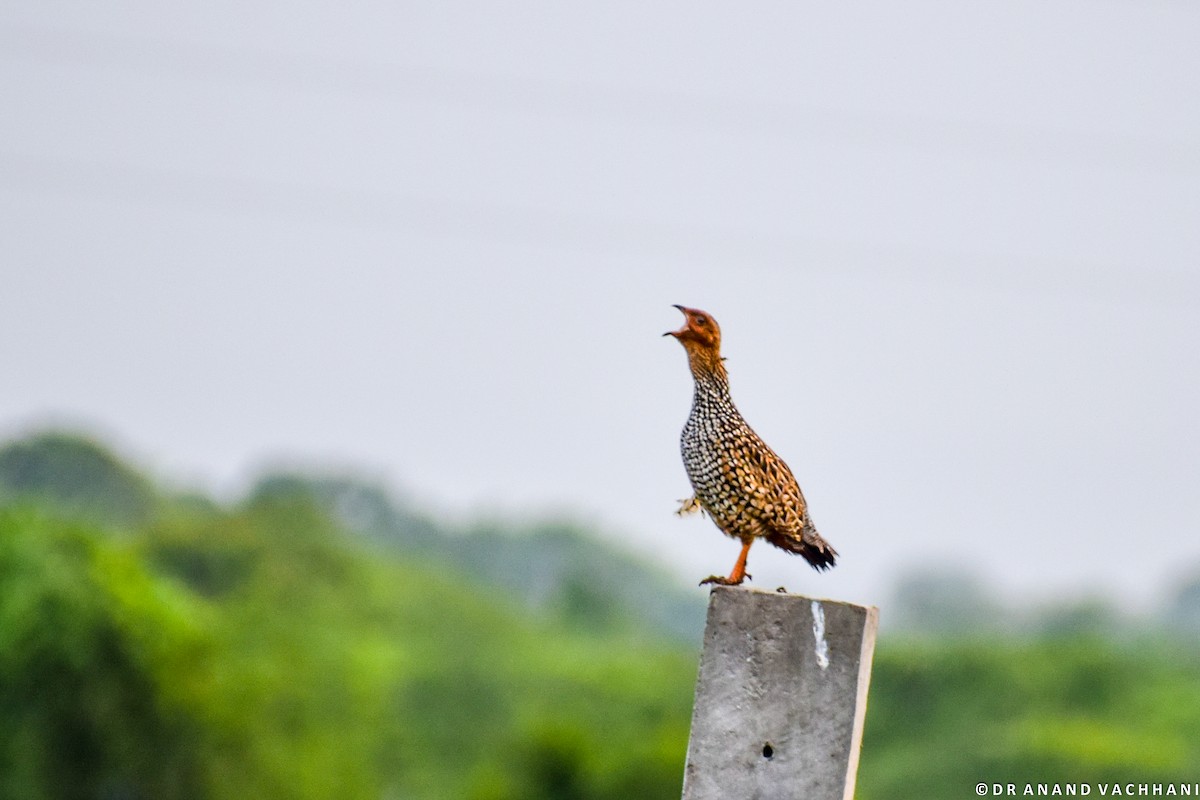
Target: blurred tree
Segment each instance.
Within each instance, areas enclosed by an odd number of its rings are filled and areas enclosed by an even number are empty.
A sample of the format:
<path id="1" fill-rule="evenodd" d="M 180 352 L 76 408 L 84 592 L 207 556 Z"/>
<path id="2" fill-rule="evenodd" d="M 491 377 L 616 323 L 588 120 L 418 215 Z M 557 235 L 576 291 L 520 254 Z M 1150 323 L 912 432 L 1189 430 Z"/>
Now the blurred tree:
<path id="1" fill-rule="evenodd" d="M 291 471 L 280 471 L 266 474 L 257 481 L 250 494 L 251 499 L 273 496 L 309 496 L 345 528 L 379 544 L 395 549 L 420 550 L 436 548 L 446 532 L 431 519 L 410 509 L 383 486 L 375 482 L 349 475 L 309 474 Z"/>
<path id="2" fill-rule="evenodd" d="M 57 485 L 53 470 L 24 485 L 9 472 L 5 495 L 38 501 L 0 508 L 0 798 L 127 800 L 150 798 L 301 800 L 410 797 L 426 800 L 653 800 L 679 797 L 695 667 L 695 638 L 674 643 L 658 616 L 672 613 L 656 572 L 574 525 L 484 526 L 463 533 L 431 519 L 420 536 L 387 532 L 410 522 L 382 489 L 334 483 L 315 490 L 303 480 L 263 481 L 246 501 L 226 508 L 206 498 L 172 499 L 120 538 L 83 519 L 95 510 L 113 520 L 112 510 L 41 489 Z M 884 618 L 926 636 L 884 639 L 877 653 L 859 783 L 863 799 L 956 798 L 976 780 L 1146 780 L 1188 780 L 1200 756 L 1200 662 L 1194 642 L 1111 638 L 1111 609 L 1091 603 L 1053 605 L 1014 625 L 978 581 L 946 569 L 908 576 Z M 1194 618 L 1200 579 L 1183 584 L 1171 608 L 1181 625 Z M 120 476 L 126 468 L 101 450 L 83 474 Z M 133 496 L 167 496 L 132 473 Z M 25 454 L 7 464 L 37 464 Z M 347 531 L 353 522 L 374 534 Z"/>
<path id="3" fill-rule="evenodd" d="M 144 572 L 85 531 L 24 513 L 0 510 L 0 796 L 15 798 L 71 798 L 103 800 L 110 798 L 197 798 L 205 796 L 194 722 L 161 691 L 162 669 L 196 652 L 197 641 L 182 620 L 153 595 Z"/>
<path id="4" fill-rule="evenodd" d="M 1200 743 L 1193 734 L 1200 729 L 1200 660 L 1193 651 L 1182 658 L 1171 649 L 1138 645 L 1122 646 L 1094 638 L 1016 641 L 1011 639 L 973 639 L 894 642 L 877 650 L 868 707 L 857 796 L 866 800 L 904 800 L 910 797 L 958 799 L 978 781 L 1024 784 L 1028 782 L 1194 782 L 1194 766 L 1200 762 Z"/>
<path id="5" fill-rule="evenodd" d="M 1200 638 L 1200 571 L 1194 576 L 1180 583 L 1170 599 L 1164 612 L 1164 620 L 1168 626 L 1191 637 Z"/>
<path id="6" fill-rule="evenodd" d="M 649 628 L 690 644 L 698 640 L 704 626 L 704 596 L 681 588 L 672 576 L 570 522 L 545 522 L 529 526 L 513 526 L 498 522 L 479 523 L 466 532 L 453 529 L 411 509 L 378 484 L 350 476 L 307 475 L 299 472 L 272 472 L 259 479 L 251 493 L 251 502 L 274 498 L 306 496 L 348 530 L 396 554 L 440 560 L 539 610 L 559 615 L 594 629 Z"/>
<path id="7" fill-rule="evenodd" d="M 1095 637 L 1105 639 L 1113 639 L 1122 636 L 1130 627 L 1113 604 L 1103 597 L 1079 599 L 1053 604 L 1032 612 L 1033 622 L 1032 629 L 1042 635 L 1053 638 L 1074 637 Z"/>
<path id="8" fill-rule="evenodd" d="M 993 634 L 1010 626 L 1005 612 L 977 576 L 949 567 L 913 571 L 901 577 L 897 583 L 887 618 L 888 627 L 894 630 L 932 634 Z"/>
<path id="9" fill-rule="evenodd" d="M 0 447 L 0 502 L 27 501 L 53 506 L 58 513 L 67 512 L 116 526 L 130 526 L 145 522 L 153 515 L 159 503 L 157 492 L 149 480 L 113 455 L 110 451 L 84 435 L 45 431 Z"/>

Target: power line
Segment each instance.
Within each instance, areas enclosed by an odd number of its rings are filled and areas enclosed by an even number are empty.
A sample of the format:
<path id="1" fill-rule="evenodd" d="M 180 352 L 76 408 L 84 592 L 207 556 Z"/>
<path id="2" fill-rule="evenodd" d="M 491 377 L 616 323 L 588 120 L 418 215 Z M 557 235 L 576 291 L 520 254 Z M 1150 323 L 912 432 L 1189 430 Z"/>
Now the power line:
<path id="1" fill-rule="evenodd" d="M 1092 263 L 1069 263 L 1009 254 L 980 255 L 882 243 L 851 242 L 634 219 L 570 213 L 548 209 L 465 202 L 447 197 L 406 195 L 378 190 L 280 183 L 232 177 L 203 176 L 141 166 L 33 158 L 0 152 L 0 191 L 45 194 L 72 199 L 91 198 L 160 208 L 164 206 L 240 218 L 271 218 L 303 223 L 385 230 L 451 240 L 540 247 L 630 258 L 667 260 L 679 263 L 713 263 L 774 269 L 794 269 L 977 288 L 1047 292 L 1174 304 L 1200 302 L 1200 274 Z"/>
<path id="2" fill-rule="evenodd" d="M 456 73 L 426 66 L 375 63 L 196 42 L 170 42 L 63 29 L 10 28 L 0 31 L 0 52 L 6 57 L 196 80 L 212 80 L 375 97 L 397 102 L 421 102 L 524 113 L 587 117 L 702 130 L 728 130 L 744 135 L 793 141 L 822 140 L 867 147 L 898 146 L 929 152 L 1149 171 L 1200 172 L 1200 144 L 1192 141 L 1154 141 L 1088 132 L 1009 127 L 886 113 L 707 97 L 636 87 L 613 87 L 592 83 L 567 83 L 509 75 Z"/>

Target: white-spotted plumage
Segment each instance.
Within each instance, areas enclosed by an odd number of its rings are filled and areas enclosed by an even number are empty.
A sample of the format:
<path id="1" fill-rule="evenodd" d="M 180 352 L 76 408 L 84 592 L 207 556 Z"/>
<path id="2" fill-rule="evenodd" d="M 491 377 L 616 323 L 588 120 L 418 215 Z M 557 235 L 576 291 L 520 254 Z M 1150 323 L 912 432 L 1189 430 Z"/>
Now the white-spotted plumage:
<path id="1" fill-rule="evenodd" d="M 687 348 L 694 385 L 692 409 L 681 434 L 681 452 L 685 469 L 695 492 L 695 499 L 724 533 L 743 542 L 743 550 L 730 578 L 710 577 L 709 582 L 737 584 L 745 577 L 745 558 L 751 542 L 760 537 L 787 551 L 800 554 L 816 569 L 824 570 L 835 564 L 836 552 L 820 537 L 809 515 L 807 505 L 798 484 L 786 463 L 750 428 L 732 401 L 726 371 L 719 354 L 720 330 L 713 319 L 703 311 L 679 307 L 689 321 L 683 330 L 671 333 Z"/>

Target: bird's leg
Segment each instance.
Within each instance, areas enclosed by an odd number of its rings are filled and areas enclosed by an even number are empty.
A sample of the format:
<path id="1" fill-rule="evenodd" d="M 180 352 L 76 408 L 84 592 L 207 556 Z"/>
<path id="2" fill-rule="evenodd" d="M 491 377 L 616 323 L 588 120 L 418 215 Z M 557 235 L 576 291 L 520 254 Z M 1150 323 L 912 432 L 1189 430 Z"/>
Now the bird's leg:
<path id="1" fill-rule="evenodd" d="M 681 517 L 702 511 L 702 506 L 697 495 L 693 495 L 692 497 L 680 500 L 680 507 L 676 510 L 675 514 Z"/>
<path id="2" fill-rule="evenodd" d="M 740 585 L 747 578 L 752 577 L 746 571 L 748 553 L 754 537 L 745 537 L 743 541 L 742 547 L 732 572 L 728 577 L 712 576 L 701 581 L 699 585 L 712 584 L 730 586 Z"/>

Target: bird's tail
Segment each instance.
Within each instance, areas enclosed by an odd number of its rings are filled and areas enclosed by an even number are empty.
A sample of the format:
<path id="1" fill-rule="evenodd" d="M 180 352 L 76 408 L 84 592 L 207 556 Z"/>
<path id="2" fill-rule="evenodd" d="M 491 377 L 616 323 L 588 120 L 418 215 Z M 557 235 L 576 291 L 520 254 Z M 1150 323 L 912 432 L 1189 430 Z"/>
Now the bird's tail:
<path id="1" fill-rule="evenodd" d="M 768 535 L 768 540 L 777 547 L 801 555 L 815 570 L 824 571 L 836 565 L 837 551 L 823 539 L 810 522 L 803 529 L 800 533 L 783 533 L 775 531 Z"/>

